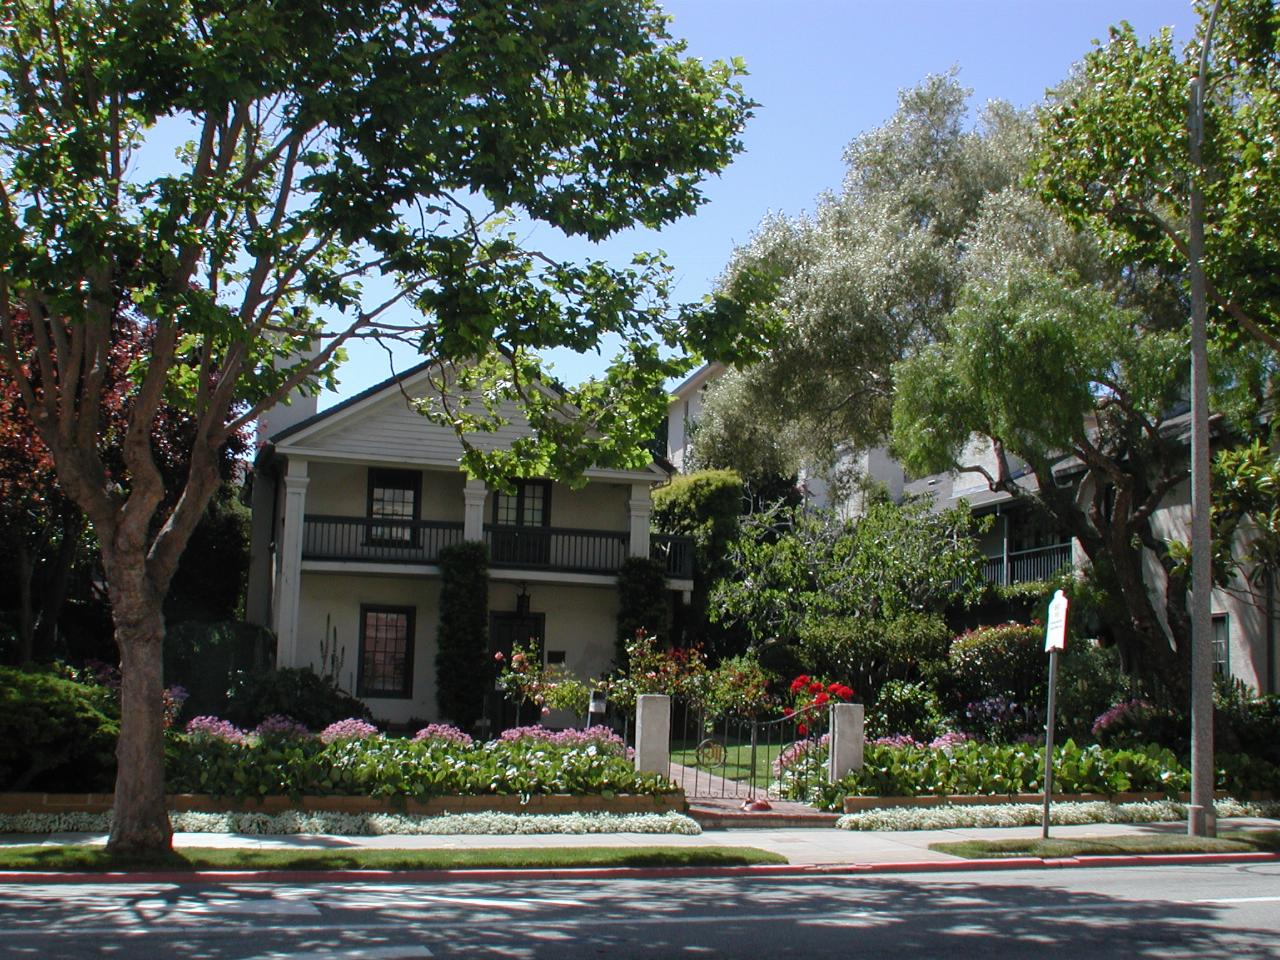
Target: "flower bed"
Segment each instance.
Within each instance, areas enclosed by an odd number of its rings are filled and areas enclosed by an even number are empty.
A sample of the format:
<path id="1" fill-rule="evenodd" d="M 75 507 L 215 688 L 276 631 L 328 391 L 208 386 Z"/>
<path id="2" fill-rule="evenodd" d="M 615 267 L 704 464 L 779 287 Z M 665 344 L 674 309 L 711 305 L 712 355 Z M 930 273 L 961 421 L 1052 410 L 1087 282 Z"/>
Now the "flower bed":
<path id="1" fill-rule="evenodd" d="M 306 796 L 349 796 L 422 801 L 444 796 L 543 795 L 667 795 L 678 791 L 667 777 L 636 772 L 621 740 L 607 728 L 555 732 L 536 727 L 510 731 L 498 740 L 477 744 L 460 731 L 439 725 L 426 728 L 414 739 L 386 737 L 359 720 L 333 724 L 319 738 L 277 721 L 248 734 L 210 718 L 198 718 L 188 725 L 188 733 L 171 736 L 167 753 L 167 782 L 172 791 L 245 799 L 281 795 L 296 799 Z"/>
<path id="2" fill-rule="evenodd" d="M 865 751 L 863 768 L 834 784 L 825 784 L 819 774 L 826 761 L 826 750 L 821 747 L 797 753 L 794 764 L 782 776 L 783 786 L 804 784 L 807 800 L 832 811 L 843 809 L 846 797 L 872 797 L 882 806 L 898 798 L 970 796 L 999 797 L 1038 793 L 1042 788 L 1043 748 L 1027 744 L 1004 745 L 973 742 L 938 741 L 928 746 L 900 741 L 868 744 Z M 1173 797 L 1189 789 L 1190 773 L 1172 751 L 1153 745 L 1128 749 L 1109 749 L 1094 745 L 1082 747 L 1069 740 L 1054 751 L 1054 793 L 1112 796 L 1128 793 Z M 1217 787 L 1238 796 L 1280 792 L 1280 767 L 1242 755 L 1218 755 Z"/>
<path id="3" fill-rule="evenodd" d="M 923 808 L 900 808 L 878 809 L 842 816 L 836 825 L 840 829 L 874 831 L 955 829 L 977 827 L 1039 826 L 1042 821 L 1043 807 L 1039 804 L 988 803 L 980 806 L 943 806 Z M 1111 802 L 1055 802 L 1051 808 L 1051 822 L 1056 825 L 1079 825 L 1101 823 L 1147 823 L 1184 821 L 1187 816 L 1187 804 L 1168 800 L 1119 804 Z M 1280 802 L 1243 802 L 1225 798 L 1214 805 L 1218 819 L 1233 817 L 1274 817 L 1280 814 Z"/>

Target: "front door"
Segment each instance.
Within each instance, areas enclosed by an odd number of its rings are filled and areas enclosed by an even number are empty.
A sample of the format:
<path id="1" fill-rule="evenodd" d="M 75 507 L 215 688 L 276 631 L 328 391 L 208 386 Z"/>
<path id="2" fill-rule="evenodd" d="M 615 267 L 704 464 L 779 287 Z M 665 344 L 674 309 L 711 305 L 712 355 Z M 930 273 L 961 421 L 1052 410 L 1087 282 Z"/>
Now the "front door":
<path id="1" fill-rule="evenodd" d="M 517 643 L 527 646 L 530 639 L 535 641 L 539 657 L 543 656 L 545 633 L 545 614 L 539 613 L 491 612 L 489 627 L 489 653 L 488 662 L 492 664 L 495 679 L 501 667 L 493 657 L 501 651 L 505 662 L 509 662 L 513 647 Z M 495 683 L 491 683 L 485 702 L 485 717 L 489 722 L 489 735 L 494 738 L 504 730 L 523 723 L 537 723 L 540 713 L 535 705 L 515 703 Z"/>

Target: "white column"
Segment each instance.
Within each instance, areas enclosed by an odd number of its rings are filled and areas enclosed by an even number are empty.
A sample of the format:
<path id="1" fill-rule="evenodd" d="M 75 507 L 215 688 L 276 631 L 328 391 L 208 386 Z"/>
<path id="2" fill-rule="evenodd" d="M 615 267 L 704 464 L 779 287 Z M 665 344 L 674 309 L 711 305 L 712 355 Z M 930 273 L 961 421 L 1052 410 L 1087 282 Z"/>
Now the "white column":
<path id="1" fill-rule="evenodd" d="M 840 703 L 831 706 L 831 732 L 829 750 L 828 781 L 834 783 L 852 771 L 862 769 L 865 737 L 865 708 L 863 704 Z"/>
<path id="2" fill-rule="evenodd" d="M 306 492 L 309 481 L 306 461 L 290 458 L 284 482 L 285 490 L 282 528 L 278 548 L 280 555 L 280 568 L 275 615 L 275 629 L 278 643 L 277 664 L 283 667 L 299 667 L 298 634 L 298 619 Z"/>
<path id="3" fill-rule="evenodd" d="M 655 773 L 664 776 L 670 776 L 670 738 L 671 700 L 669 696 L 656 694 L 645 694 L 637 697 L 636 716 L 635 765 L 637 771 L 643 773 Z"/>
<path id="4" fill-rule="evenodd" d="M 487 488 L 481 479 L 467 478 L 463 491 L 464 503 L 464 541 L 481 541 L 483 537 L 484 509 L 487 493 Z"/>
<path id="5" fill-rule="evenodd" d="M 652 507 L 649 484 L 633 484 L 631 497 L 628 501 L 630 539 L 629 544 L 629 557 L 648 557 L 650 553 L 650 523 Z"/>

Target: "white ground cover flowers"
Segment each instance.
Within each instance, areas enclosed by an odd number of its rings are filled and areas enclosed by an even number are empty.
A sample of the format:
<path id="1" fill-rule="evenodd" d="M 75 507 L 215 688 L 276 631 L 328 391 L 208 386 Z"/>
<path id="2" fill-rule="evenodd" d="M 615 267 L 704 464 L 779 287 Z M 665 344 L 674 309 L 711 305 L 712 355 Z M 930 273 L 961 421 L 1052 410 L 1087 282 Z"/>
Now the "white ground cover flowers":
<path id="1" fill-rule="evenodd" d="M 952 829 L 970 827 L 1003 827 L 1040 825 L 1043 807 L 1039 804 L 993 804 L 989 805 L 953 805 L 930 807 L 899 807 L 865 811 L 844 816 L 837 823 L 837 827 L 850 830 L 876 831 Z M 1076 825 L 1100 823 L 1139 823 L 1172 822 L 1187 819 L 1187 804 L 1164 800 L 1160 801 L 1115 804 L 1107 802 L 1058 802 L 1051 806 L 1051 822 L 1056 825 Z M 1247 816 L 1262 817 L 1280 816 L 1280 801 L 1243 803 L 1229 798 L 1217 802 L 1215 806 L 1218 818 Z"/>
<path id="2" fill-rule="evenodd" d="M 319 834 L 354 836 L 389 835 L 480 835 L 629 833 L 700 835 L 700 825 L 689 817 L 672 812 L 660 814 L 530 814 L 474 813 L 433 816 L 296 811 L 273 814 L 249 812 L 208 813 L 170 811 L 171 825 L 176 832 L 231 833 L 258 835 Z M 49 813 L 0 814 L 0 833 L 109 832 L 112 814 Z"/>

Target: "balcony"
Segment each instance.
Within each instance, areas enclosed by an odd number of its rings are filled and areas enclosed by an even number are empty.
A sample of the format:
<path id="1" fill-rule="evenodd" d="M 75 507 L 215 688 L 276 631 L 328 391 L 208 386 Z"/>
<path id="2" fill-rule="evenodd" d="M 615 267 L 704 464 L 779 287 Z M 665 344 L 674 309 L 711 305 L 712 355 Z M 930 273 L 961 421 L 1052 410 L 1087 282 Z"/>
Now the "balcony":
<path id="1" fill-rule="evenodd" d="M 1072 544 L 1066 543 L 1009 553 L 1003 556 L 988 557 L 984 565 L 984 576 L 989 583 L 996 585 L 1008 585 L 1046 580 L 1072 565 Z"/>
<path id="2" fill-rule="evenodd" d="M 366 562 L 397 564 L 436 564 L 441 548 L 464 541 L 462 522 L 404 521 L 375 518 L 307 515 L 304 520 L 302 559 L 307 560 Z M 629 551 L 629 532 L 564 528 L 485 525 L 483 537 L 489 549 L 491 567 L 502 569 L 541 569 L 580 573 L 617 574 Z M 650 555 L 663 563 L 668 577 L 675 579 L 692 578 L 693 538 L 654 534 L 651 538 Z"/>

